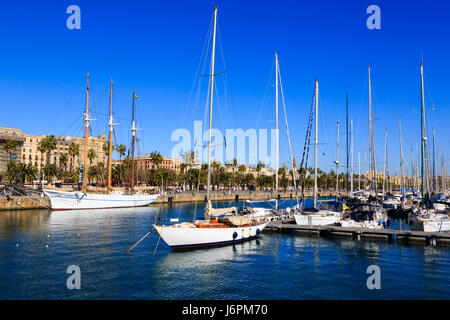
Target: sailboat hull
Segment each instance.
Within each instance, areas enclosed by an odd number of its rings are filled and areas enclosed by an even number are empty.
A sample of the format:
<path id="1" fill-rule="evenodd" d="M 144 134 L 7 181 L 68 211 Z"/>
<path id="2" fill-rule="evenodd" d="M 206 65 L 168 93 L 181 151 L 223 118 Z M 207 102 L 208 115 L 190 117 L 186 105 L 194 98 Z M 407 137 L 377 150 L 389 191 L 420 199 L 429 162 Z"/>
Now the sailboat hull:
<path id="1" fill-rule="evenodd" d="M 188 228 L 168 226 L 154 226 L 161 237 L 173 250 L 226 245 L 252 239 L 259 235 L 267 225 L 267 223 L 263 223 L 255 226 L 238 227 L 230 228 L 223 228 L 219 229 L 213 228 L 202 228 L 188 227 Z"/>
<path id="2" fill-rule="evenodd" d="M 52 210 L 70 210 L 91 209 L 122 208 L 146 206 L 155 201 L 160 196 L 156 194 L 154 195 L 137 194 L 133 195 L 113 194 L 109 195 L 105 194 L 101 194 L 77 192 L 69 192 L 50 190 L 44 190 L 45 195 L 49 196 Z"/>
<path id="3" fill-rule="evenodd" d="M 309 225 L 313 226 L 317 226 L 332 225 L 340 221 L 340 216 L 331 214 L 327 215 L 325 214 L 321 215 L 317 214 L 317 215 L 313 214 L 307 215 L 295 214 L 294 216 L 296 224 L 298 225 L 309 226 Z"/>

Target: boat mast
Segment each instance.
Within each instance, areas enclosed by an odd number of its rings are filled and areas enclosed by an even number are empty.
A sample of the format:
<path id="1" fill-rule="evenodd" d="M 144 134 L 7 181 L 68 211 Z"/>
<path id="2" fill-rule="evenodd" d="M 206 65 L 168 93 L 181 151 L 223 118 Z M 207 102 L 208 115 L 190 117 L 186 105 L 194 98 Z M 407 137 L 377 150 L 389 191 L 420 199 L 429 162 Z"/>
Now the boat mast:
<path id="1" fill-rule="evenodd" d="M 346 188 L 347 196 L 349 191 L 348 185 L 349 173 L 349 140 L 348 121 L 348 91 L 346 94 Z"/>
<path id="2" fill-rule="evenodd" d="M 318 153 L 317 155 L 318 149 L 318 105 L 319 87 L 318 80 L 316 80 L 315 83 L 315 163 L 314 184 L 314 198 L 313 207 L 316 208 L 317 206 L 317 197 L 318 191 L 317 180 L 318 176 L 317 171 L 317 167 Z"/>
<path id="3" fill-rule="evenodd" d="M 435 140 L 435 130 L 433 127 L 433 170 L 432 168 L 433 174 L 433 192 L 435 193 L 437 192 L 436 181 L 436 157 Z"/>
<path id="4" fill-rule="evenodd" d="M 278 98 L 279 92 L 278 94 L 279 80 L 278 76 L 279 74 L 279 69 L 278 56 L 276 52 L 275 54 L 276 66 L 276 93 L 275 98 L 276 96 L 275 111 L 275 123 L 276 127 L 275 134 L 275 165 L 276 174 L 275 185 L 275 191 L 277 194 L 278 190 L 278 179 L 279 159 L 279 138 L 278 117 L 278 104 L 279 96 Z"/>
<path id="5" fill-rule="evenodd" d="M 131 130 L 132 136 L 132 152 L 131 171 L 131 190 L 133 190 L 134 186 L 135 162 L 134 164 L 134 161 L 135 145 L 137 126 L 136 128 L 135 113 L 135 100 L 136 96 L 135 93 L 135 89 L 133 89 L 132 109 L 132 126 Z"/>
<path id="6" fill-rule="evenodd" d="M 112 137 L 114 125 L 114 122 L 112 112 L 112 95 L 113 85 L 113 81 L 111 78 L 110 97 L 110 116 L 108 125 L 109 127 L 109 143 L 108 164 L 108 177 L 107 194 L 111 194 L 111 173 L 112 153 Z"/>
<path id="7" fill-rule="evenodd" d="M 374 192 L 376 197 L 377 189 L 376 171 L 375 156 L 374 144 L 373 121 L 372 98 L 371 85 L 370 68 L 370 64 L 368 67 L 369 99 L 369 141 L 370 145 L 369 150 L 369 156 L 370 170 L 372 171 L 371 188 L 371 192 Z"/>
<path id="8" fill-rule="evenodd" d="M 384 195 L 387 188 L 387 153 L 387 128 L 385 131 L 385 152 L 384 167 L 383 172 L 384 176 L 383 187 L 383 195 Z"/>
<path id="9" fill-rule="evenodd" d="M 354 140 L 353 131 L 353 121 L 352 119 L 350 123 L 351 127 L 350 131 L 351 150 L 351 193 L 353 193 L 353 177 L 354 169 L 353 152 L 353 138 Z"/>
<path id="10" fill-rule="evenodd" d="M 422 203 L 422 207 L 424 207 L 424 198 L 425 194 L 424 185 L 424 156 L 426 139 L 425 134 L 425 111 L 424 90 L 423 69 L 423 63 L 420 64 L 421 86 L 421 189 Z"/>
<path id="11" fill-rule="evenodd" d="M 287 118 L 283 89 L 281 78 L 281 74 L 280 72 L 279 65 L 277 62 L 278 68 L 278 74 L 280 82 L 281 95 L 283 104 L 284 116 L 285 120 L 286 130 L 288 140 L 288 144 L 290 157 L 292 172 L 293 183 L 295 191 L 296 203 L 297 206 L 298 204 L 298 193 L 297 189 L 295 173 L 296 169 L 294 166 L 290 137 Z M 278 199 L 276 201 L 276 208 L 277 210 Z M 277 61 L 278 63 L 278 58 Z"/>
<path id="12" fill-rule="evenodd" d="M 360 151 L 358 151 L 358 191 L 362 190 L 361 189 L 361 184 L 360 186 L 361 180 L 361 164 L 360 155 Z"/>
<path id="13" fill-rule="evenodd" d="M 205 220 L 209 220 L 209 209 L 211 205 L 210 199 L 211 169 L 211 148 L 212 130 L 213 108 L 214 87 L 215 57 L 216 30 L 217 18 L 217 12 L 218 8 L 216 6 L 214 9 L 214 19 L 212 51 L 211 59 L 210 82 L 210 103 L 209 126 L 209 132 L 208 155 L 208 161 L 207 184 L 207 205 L 205 211 Z"/>
<path id="14" fill-rule="evenodd" d="M 404 179 L 403 162 L 402 142 L 402 138 L 401 123 L 401 119 L 399 116 L 399 129 L 400 147 L 400 167 L 401 173 L 400 171 L 401 177 L 401 189 L 402 195 L 404 195 L 404 191 L 405 185 Z"/>
<path id="15" fill-rule="evenodd" d="M 340 122 L 338 119 L 337 124 L 337 148 L 336 167 L 336 200 L 338 199 L 339 195 L 339 132 Z"/>
<path id="16" fill-rule="evenodd" d="M 88 143 L 89 133 L 90 117 L 90 113 L 88 108 L 89 98 L 89 71 L 87 74 L 87 78 L 86 99 L 86 110 L 84 115 L 85 129 L 85 151 L 84 158 L 83 175 L 82 190 L 85 194 L 87 192 L 87 188 L 86 184 L 87 178 L 87 172 L 88 150 Z"/>

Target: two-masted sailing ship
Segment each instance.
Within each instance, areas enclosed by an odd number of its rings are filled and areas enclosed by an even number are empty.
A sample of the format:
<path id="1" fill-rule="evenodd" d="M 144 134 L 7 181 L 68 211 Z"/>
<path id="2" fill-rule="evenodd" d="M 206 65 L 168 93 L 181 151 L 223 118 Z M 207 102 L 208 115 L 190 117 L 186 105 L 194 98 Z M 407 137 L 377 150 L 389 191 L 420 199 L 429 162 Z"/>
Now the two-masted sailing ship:
<path id="1" fill-rule="evenodd" d="M 89 106 L 89 72 L 87 78 L 86 101 L 86 109 L 84 115 L 85 136 L 83 178 L 81 191 L 76 191 L 70 192 L 55 190 L 45 189 L 44 193 L 49 197 L 52 210 L 92 209 L 117 208 L 138 207 L 147 205 L 155 201 L 160 196 L 157 194 L 147 194 L 139 192 L 134 192 L 133 188 L 134 184 L 134 146 L 136 131 L 136 122 L 134 118 L 135 111 L 134 101 L 136 97 L 133 90 L 133 118 L 131 131 L 133 140 L 132 178 L 130 195 L 123 192 L 113 191 L 111 186 L 112 148 L 113 143 L 112 138 L 114 125 L 115 125 L 112 113 L 112 96 L 113 82 L 111 79 L 110 100 L 110 112 L 108 125 L 109 129 L 108 177 L 107 193 L 98 193 L 88 192 L 87 187 L 88 157 L 88 151 L 89 129 L 91 120 Z"/>
<path id="2" fill-rule="evenodd" d="M 230 215 L 234 208 L 223 208 L 217 209 L 213 208 L 210 200 L 211 178 L 211 139 L 213 112 L 214 80 L 215 49 L 217 17 L 217 7 L 214 10 L 214 18 L 212 50 L 211 58 L 209 96 L 210 100 L 209 121 L 208 165 L 207 188 L 207 194 L 204 218 L 190 222 L 185 222 L 168 225 L 153 225 L 162 239 L 173 249 L 178 249 L 207 246 L 221 245 L 238 242 L 256 237 L 267 225 L 268 221 L 258 221 L 247 216 L 241 216 L 236 214 Z"/>

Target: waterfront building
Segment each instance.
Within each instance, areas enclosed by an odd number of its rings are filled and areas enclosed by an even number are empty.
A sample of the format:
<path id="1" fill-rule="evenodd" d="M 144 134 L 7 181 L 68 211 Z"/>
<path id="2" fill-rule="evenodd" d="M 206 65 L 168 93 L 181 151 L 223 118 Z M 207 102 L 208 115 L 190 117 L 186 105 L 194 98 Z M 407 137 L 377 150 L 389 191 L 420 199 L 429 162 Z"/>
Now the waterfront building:
<path id="1" fill-rule="evenodd" d="M 84 138 L 82 137 L 61 136 L 56 138 L 56 148 L 50 152 L 49 159 L 47 159 L 47 152 L 42 153 L 38 150 L 40 141 L 46 136 L 26 134 L 22 130 L 13 128 L 0 127 L 0 145 L 3 145 L 0 149 L 0 172 L 6 171 L 9 155 L 4 149 L 4 143 L 8 140 L 14 140 L 18 142 L 16 149 L 11 155 L 11 160 L 35 166 L 39 171 L 49 163 L 54 164 L 59 168 L 63 165 L 60 161 L 60 156 L 63 154 L 67 155 L 67 162 L 64 169 L 69 171 L 73 171 L 79 168 L 80 164 L 84 158 Z M 101 162 L 106 164 L 107 156 L 103 150 L 103 145 L 107 140 L 107 136 L 103 135 L 95 137 L 89 137 L 88 144 L 88 151 L 93 148 L 95 156 L 89 165 L 95 165 Z M 74 157 L 69 153 L 70 146 L 74 143 L 79 144 L 79 154 Z"/>
<path id="2" fill-rule="evenodd" d="M 22 130 L 18 129 L 4 127 L 0 127 L 0 172 L 5 172 L 7 169 L 7 165 L 10 160 L 16 162 L 20 161 L 21 151 L 24 139 L 24 134 Z M 5 143 L 9 140 L 16 141 L 17 145 L 15 150 L 10 153 L 5 150 Z"/>

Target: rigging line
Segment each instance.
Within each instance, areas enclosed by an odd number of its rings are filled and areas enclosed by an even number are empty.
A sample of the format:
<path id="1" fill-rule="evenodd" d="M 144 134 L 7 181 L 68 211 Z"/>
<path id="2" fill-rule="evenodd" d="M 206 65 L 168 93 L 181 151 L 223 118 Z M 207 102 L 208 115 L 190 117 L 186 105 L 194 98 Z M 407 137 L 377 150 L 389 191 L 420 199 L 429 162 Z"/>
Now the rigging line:
<path id="1" fill-rule="evenodd" d="M 70 131 L 73 128 L 71 127 L 75 125 L 74 124 L 80 121 L 82 117 L 81 115 L 77 117 L 66 130 L 62 132 L 61 136 L 65 136 L 66 132 Z"/>
<path id="2" fill-rule="evenodd" d="M 223 63 L 224 65 L 224 70 L 226 70 L 224 78 L 224 91 L 225 103 L 226 111 L 228 111 L 228 95 L 227 96 L 228 88 L 228 65 L 226 59 L 226 57 L 224 51 L 225 51 L 220 30 L 220 24 L 218 20 L 217 23 L 217 31 L 219 46 Z M 235 127 L 239 127 L 238 126 L 237 114 L 232 93 L 232 86 L 230 81 L 230 89 L 229 87 L 230 92 L 232 108 L 232 111 L 235 124 Z M 226 116 L 228 112 L 225 113 Z"/>
<path id="3" fill-rule="evenodd" d="M 289 150 L 290 155 L 291 169 L 292 171 L 294 188 L 296 193 L 296 201 L 298 205 L 298 201 L 297 188 L 295 178 L 295 172 L 296 168 L 294 168 L 290 138 L 288 124 L 287 116 L 286 112 L 284 95 L 283 90 L 280 68 L 278 66 L 278 72 L 280 84 L 281 94 L 283 107 L 284 113 L 285 123 L 287 135 Z"/>
<path id="4" fill-rule="evenodd" d="M 205 66 L 208 49 L 212 35 L 213 17 L 212 15 L 210 22 L 209 28 L 207 33 L 205 39 L 203 47 L 197 67 L 197 68 L 192 85 L 187 104 L 186 106 L 182 123 L 182 127 L 184 127 L 185 122 L 187 115 L 187 110 L 190 109 L 190 106 L 193 95 L 195 84 L 198 82 L 196 101 L 198 101 L 199 90 L 202 79 L 199 75 L 201 70 L 204 70 Z M 195 107 L 196 103 L 194 103 L 194 107 L 191 116 L 192 121 L 193 112 L 194 114 L 196 109 Z"/>
<path id="5" fill-rule="evenodd" d="M 262 111 L 265 101 L 268 91 L 270 85 L 269 84 L 271 80 L 271 75 L 272 75 L 275 63 L 275 59 L 273 59 L 271 68 L 269 73 L 266 87 L 263 98 L 258 115 L 256 125 L 256 130 L 260 129 L 259 128 L 259 124 L 262 112 Z"/>
<path id="6" fill-rule="evenodd" d="M 216 96 L 217 107 L 216 109 L 218 110 L 219 116 L 221 122 L 222 128 L 222 132 L 226 132 L 222 114 L 221 106 L 219 96 L 218 90 L 217 87 L 218 87 L 216 84 L 215 88 Z"/>
<path id="7" fill-rule="evenodd" d="M 331 153 L 330 150 L 329 139 L 328 132 L 326 124 L 326 116 L 323 110 L 323 106 L 321 96 L 321 91 L 319 91 L 319 102 L 320 108 L 319 108 L 321 123 L 322 121 L 322 127 L 324 127 L 325 128 L 321 130 L 325 130 L 325 139 L 323 144 L 326 144 L 327 155 L 330 154 L 332 155 L 333 159 L 335 159 L 335 154 L 333 148 L 331 148 Z"/>
<path id="8" fill-rule="evenodd" d="M 50 125 L 46 128 L 45 132 L 48 132 L 51 127 L 53 127 L 53 125 L 56 120 L 63 112 L 72 99 L 80 89 L 83 84 L 81 81 L 79 85 L 77 88 L 72 94 L 63 106 L 61 107 L 59 112 L 53 119 L 50 123 Z"/>

